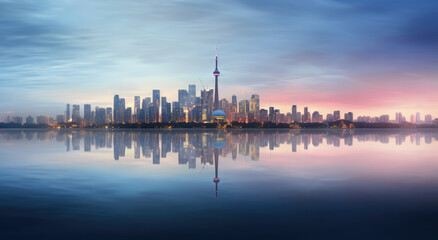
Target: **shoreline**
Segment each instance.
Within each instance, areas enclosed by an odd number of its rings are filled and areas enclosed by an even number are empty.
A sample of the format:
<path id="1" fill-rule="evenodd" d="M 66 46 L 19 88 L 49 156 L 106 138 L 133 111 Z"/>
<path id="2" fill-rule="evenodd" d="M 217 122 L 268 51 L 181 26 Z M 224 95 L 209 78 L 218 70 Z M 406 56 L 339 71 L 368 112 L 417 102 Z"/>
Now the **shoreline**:
<path id="1" fill-rule="evenodd" d="M 401 130 L 406 131 L 431 130 L 438 130 L 438 127 L 433 127 L 429 128 L 423 127 L 425 128 L 0 128 L 0 131 L 7 130 L 31 130 L 36 131 L 62 131 L 66 130 L 71 131 L 267 131 L 313 131 L 339 131 L 346 130 L 365 131 L 374 130 L 379 131 L 383 131 L 392 130 L 397 131 Z"/>

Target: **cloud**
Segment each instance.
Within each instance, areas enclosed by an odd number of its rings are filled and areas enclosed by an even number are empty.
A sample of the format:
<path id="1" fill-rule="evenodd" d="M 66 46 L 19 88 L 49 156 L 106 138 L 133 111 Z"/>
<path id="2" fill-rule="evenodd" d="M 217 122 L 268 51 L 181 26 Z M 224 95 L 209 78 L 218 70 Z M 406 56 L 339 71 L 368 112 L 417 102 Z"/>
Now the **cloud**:
<path id="1" fill-rule="evenodd" d="M 423 82 L 415 87 L 416 92 L 427 91 L 436 79 L 437 38 L 436 16 L 437 2 L 429 0 L 416 1 L 400 0 L 361 0 L 357 1 L 333 0 L 288 1 L 284 0 L 263 1 L 259 0 L 217 1 L 142 1 L 138 0 L 126 1 L 107 0 L 95 1 L 22 0 L 12 1 L 0 0 L 0 94 L 11 99 L 14 104 L 0 103 L 0 109 L 15 107 L 22 112 L 31 111 L 40 106 L 40 112 L 51 111 L 52 104 L 99 102 L 111 106 L 112 94 L 140 94 L 144 97 L 150 94 L 152 88 L 162 88 L 168 99 L 176 100 L 177 90 L 201 79 L 205 85 L 213 86 L 212 72 L 214 61 L 213 56 L 215 47 L 219 47 L 221 76 L 220 87 L 239 90 L 236 94 L 241 98 L 249 91 L 260 93 L 262 99 L 272 98 L 274 104 L 285 104 L 286 95 L 290 95 L 305 101 L 328 105 L 351 103 L 348 107 L 363 107 L 364 103 L 371 107 L 390 106 L 392 99 L 379 89 L 369 87 L 369 81 L 384 81 L 390 88 L 396 83 L 407 87 L 396 86 L 397 91 L 410 96 L 410 81 Z M 375 96 L 376 101 L 347 101 L 348 97 L 336 98 L 337 95 L 348 96 L 351 92 L 356 96 L 366 96 L 353 86 L 365 86 L 370 95 Z M 397 77 L 383 78 L 386 73 L 417 76 L 427 75 L 427 78 L 410 77 L 405 82 Z M 429 98 L 420 98 L 409 100 L 425 103 Z M 233 93 L 221 90 L 223 97 L 230 97 Z M 31 103 L 44 102 L 52 103 L 47 105 Z"/>

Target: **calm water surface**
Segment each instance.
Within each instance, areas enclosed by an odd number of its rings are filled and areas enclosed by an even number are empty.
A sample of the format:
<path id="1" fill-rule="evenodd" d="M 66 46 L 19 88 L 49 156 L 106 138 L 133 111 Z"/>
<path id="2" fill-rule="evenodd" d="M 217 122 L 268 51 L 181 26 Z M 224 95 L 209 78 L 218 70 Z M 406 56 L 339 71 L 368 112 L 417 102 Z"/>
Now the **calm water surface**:
<path id="1" fill-rule="evenodd" d="M 438 239 L 438 130 L 314 130 L 292 131 L 250 130 L 246 131 L 156 130 L 113 130 L 0 130 L 0 239 L 266 239 Z"/>

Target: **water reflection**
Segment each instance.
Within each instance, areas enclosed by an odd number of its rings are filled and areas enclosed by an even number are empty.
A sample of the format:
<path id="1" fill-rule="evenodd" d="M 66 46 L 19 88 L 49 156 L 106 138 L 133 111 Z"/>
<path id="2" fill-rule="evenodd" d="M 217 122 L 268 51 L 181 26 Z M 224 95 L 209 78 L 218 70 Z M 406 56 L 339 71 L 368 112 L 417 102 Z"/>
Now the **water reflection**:
<path id="1" fill-rule="evenodd" d="M 128 131 L 116 130 L 35 130 L 6 130 L 0 131 L 0 138 L 7 140 L 17 140 L 26 139 L 30 141 L 50 141 L 54 139 L 58 142 L 64 142 L 67 151 L 80 151 L 82 145 L 85 152 L 102 149 L 114 149 L 114 161 L 125 157 L 127 151 L 133 151 L 135 159 L 143 158 L 152 159 L 153 164 L 160 164 L 161 158 L 165 158 L 169 152 L 178 153 L 178 163 L 186 165 L 191 169 L 196 169 L 196 159 L 201 158 L 201 164 L 213 164 L 213 158 L 217 148 L 217 154 L 225 157 L 229 154 L 234 161 L 238 154 L 248 156 L 253 160 L 260 160 L 260 148 L 268 148 L 274 150 L 284 144 L 290 145 L 293 152 L 308 150 L 310 145 L 317 147 L 324 145 L 336 147 L 351 146 L 365 142 L 374 142 L 384 144 L 393 144 L 397 145 L 410 144 L 418 145 L 431 143 L 438 140 L 438 132 L 426 129 L 422 130 L 359 130 L 350 129 L 346 130 L 328 130 L 266 131 L 246 130 L 218 131 L 174 130 L 170 131 L 160 130 L 145 131 L 139 130 Z"/>
<path id="2" fill-rule="evenodd" d="M 350 239 L 380 239 L 385 232 L 385 239 L 436 239 L 436 229 L 438 202 L 436 147 L 438 130 L 418 130 L 236 130 L 227 131 L 211 130 L 0 130 L 0 226 L 0 231 L 9 239 L 28 239 L 38 235 L 42 239 L 65 239 L 65 232 L 73 233 L 70 239 L 122 239 L 132 235 L 131 239 L 148 239 L 151 235 L 158 239 L 173 239 L 183 237 L 189 239 L 205 239 L 218 225 L 222 230 L 216 233 L 217 239 L 288 239 L 293 236 L 323 239 L 341 233 L 341 238 Z M 235 235 L 237 224 L 242 235 Z"/>

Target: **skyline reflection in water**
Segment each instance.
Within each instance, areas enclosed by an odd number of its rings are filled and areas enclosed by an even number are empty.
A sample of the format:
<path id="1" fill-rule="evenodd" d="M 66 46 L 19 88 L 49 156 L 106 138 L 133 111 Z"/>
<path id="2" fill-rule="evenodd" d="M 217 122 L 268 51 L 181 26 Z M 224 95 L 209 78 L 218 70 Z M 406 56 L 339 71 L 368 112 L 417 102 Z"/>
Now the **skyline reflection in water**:
<path id="1" fill-rule="evenodd" d="M 419 130 L 368 130 L 349 129 L 345 130 L 82 130 L 0 130 L 0 231 L 11 240 L 37 236 L 43 239 L 97 239 L 101 238 L 112 239 L 128 236 L 132 239 L 157 239 L 183 237 L 194 239 L 209 238 L 213 239 L 306 237 L 323 239 L 327 236 L 361 239 L 378 238 L 433 238 L 438 236 L 434 226 L 438 219 L 438 162 L 436 158 L 438 142 L 438 131 L 429 129 Z M 214 227 L 222 230 L 210 235 Z M 70 231 L 69 237 L 63 234 Z"/>
<path id="2" fill-rule="evenodd" d="M 165 158 L 169 152 L 178 153 L 179 164 L 189 164 L 189 168 L 197 168 L 192 158 L 201 158 L 201 163 L 212 163 L 213 147 L 220 148 L 223 156 L 231 155 L 232 159 L 236 159 L 237 154 L 248 156 L 253 160 L 259 160 L 261 147 L 274 150 L 282 145 L 290 145 L 292 153 L 301 150 L 308 150 L 310 145 L 314 147 L 325 145 L 334 147 L 353 146 L 354 143 L 370 142 L 386 144 L 405 145 L 413 144 L 417 145 L 428 144 L 438 141 L 438 130 L 411 130 L 399 129 L 375 130 L 347 129 L 345 130 L 294 130 L 290 131 L 260 130 L 205 131 L 201 130 L 152 130 L 147 131 L 137 130 L 130 131 L 118 130 L 6 130 L 0 131 L 0 137 L 5 140 L 19 140 L 26 139 L 30 141 L 51 141 L 64 142 L 67 151 L 80 151 L 89 152 L 101 149 L 113 149 L 115 161 L 125 156 L 126 152 L 132 150 L 135 158 L 152 158 L 153 164 L 159 164 L 161 158 Z"/>

